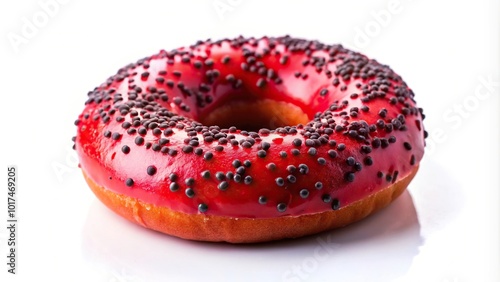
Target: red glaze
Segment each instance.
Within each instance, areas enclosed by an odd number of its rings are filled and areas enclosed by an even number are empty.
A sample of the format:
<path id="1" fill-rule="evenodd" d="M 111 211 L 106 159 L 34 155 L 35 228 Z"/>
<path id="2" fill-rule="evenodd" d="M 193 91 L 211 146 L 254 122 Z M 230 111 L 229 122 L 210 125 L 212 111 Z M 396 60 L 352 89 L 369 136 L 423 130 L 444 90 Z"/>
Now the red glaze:
<path id="1" fill-rule="evenodd" d="M 190 214 L 203 212 L 207 214 L 232 217 L 263 218 L 316 213 L 341 208 L 387 187 L 410 172 L 423 156 L 424 138 L 421 109 L 416 108 L 413 93 L 396 73 L 387 67 L 338 45 L 329 46 L 316 42 L 284 37 L 279 38 L 245 39 L 241 37 L 233 40 L 209 41 L 168 52 L 164 51 L 121 69 L 117 74 L 89 93 L 89 99 L 77 122 L 76 146 L 82 169 L 98 184 L 117 193 L 127 195 L 149 203 Z M 231 101 L 269 99 L 288 102 L 300 107 L 310 118 L 309 124 L 284 127 L 252 134 L 255 142 L 250 148 L 225 142 L 227 136 L 232 134 L 237 141 L 248 138 L 240 129 L 223 130 L 202 125 L 199 121 L 216 109 Z M 216 172 L 237 172 L 232 163 L 236 160 L 251 161 L 239 183 L 229 179 L 227 189 L 220 191 L 221 181 L 216 178 Z M 184 143 L 189 131 L 200 140 L 190 148 Z M 269 142 L 270 146 L 265 157 L 257 156 L 264 142 Z M 145 124 L 148 128 L 145 134 L 127 131 L 133 128 L 140 130 Z M 299 164 L 308 165 L 308 174 L 299 173 Z M 141 135 L 145 140 L 145 144 L 137 145 L 134 140 Z M 184 191 L 190 186 L 195 195 L 191 199 Z M 122 134 L 120 138 L 106 137 L 106 132 Z M 157 172 L 151 176 L 147 172 L 149 166 L 155 166 Z M 289 164 L 298 168 L 292 174 L 286 170 Z M 211 161 L 203 158 L 207 152 L 214 153 Z M 278 176 L 285 180 L 283 187 L 276 184 Z M 179 190 L 172 192 L 169 187 L 176 182 Z M 213 141 L 203 138 L 213 130 Z M 160 137 L 168 139 L 168 143 L 159 146 Z M 251 184 L 243 183 L 246 176 L 252 176 Z M 308 197 L 301 197 L 301 189 L 307 189 Z M 295 184 L 287 180 L 289 174 L 296 178 Z M 201 176 L 204 171 L 211 172 L 208 179 Z M 259 197 L 266 197 L 267 203 L 259 203 Z M 349 157 L 354 158 L 355 166 L 349 165 Z M 295 139 L 301 140 L 300 147 L 293 144 Z M 311 147 L 317 151 L 315 155 L 308 154 Z M 193 184 L 185 184 L 188 178 L 194 178 Z M 300 153 L 294 156 L 291 149 L 298 149 Z M 321 189 L 314 187 L 317 182 L 323 183 Z M 133 179 L 133 185 L 127 186 L 127 179 Z M 195 154 L 197 149 L 204 150 L 201 155 Z M 286 157 L 279 156 L 281 151 L 287 152 Z M 228 75 L 233 75 L 235 79 L 227 81 Z M 307 138 L 316 141 L 306 145 Z M 168 154 L 173 150 L 178 151 L 175 156 Z M 276 168 L 271 170 L 269 163 L 274 163 Z M 260 80 L 265 80 L 265 85 L 258 85 Z M 222 146 L 223 151 L 217 151 L 216 146 Z M 178 179 L 168 179 L 174 173 Z M 133 118 L 140 120 L 135 126 Z M 149 149 L 146 142 L 153 144 Z M 127 130 L 127 122 L 132 124 Z"/>

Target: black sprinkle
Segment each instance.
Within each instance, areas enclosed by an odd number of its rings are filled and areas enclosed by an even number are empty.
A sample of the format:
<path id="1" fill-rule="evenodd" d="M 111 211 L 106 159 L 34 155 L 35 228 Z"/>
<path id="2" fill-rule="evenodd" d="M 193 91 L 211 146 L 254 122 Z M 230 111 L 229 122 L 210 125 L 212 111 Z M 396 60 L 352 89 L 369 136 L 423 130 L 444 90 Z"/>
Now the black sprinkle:
<path id="1" fill-rule="evenodd" d="M 155 174 L 157 171 L 156 167 L 151 165 L 152 166 L 148 166 L 147 169 L 147 174 L 151 176 Z"/>
<path id="2" fill-rule="evenodd" d="M 302 199 L 303 197 L 304 199 L 308 197 L 309 195 L 309 191 L 306 189 L 302 189 L 302 191 L 301 189 L 299 193 Z"/>
<path id="3" fill-rule="evenodd" d="M 275 170 L 276 169 L 276 165 L 273 163 L 268 163 L 266 166 L 267 169 L 271 170 Z"/>
<path id="4" fill-rule="evenodd" d="M 293 140 L 293 145 L 299 147 L 302 145 L 302 140 L 301 140 L 297 138 Z"/>
<path id="5" fill-rule="evenodd" d="M 287 205 L 284 203 L 279 203 L 277 206 L 277 210 L 280 212 L 285 212 L 287 208 Z"/>
<path id="6" fill-rule="evenodd" d="M 373 159 L 369 156 L 368 156 L 364 159 L 363 163 L 368 166 L 371 166 L 373 163 Z"/>
<path id="7" fill-rule="evenodd" d="M 267 202 L 267 198 L 264 196 L 260 196 L 258 200 L 259 204 L 266 204 Z"/>
<path id="8" fill-rule="evenodd" d="M 266 82 L 267 81 L 263 78 L 259 78 L 256 84 L 257 87 L 261 88 L 265 86 Z"/>
<path id="9" fill-rule="evenodd" d="M 328 154 L 331 158 L 336 158 L 338 154 L 337 153 L 335 150 L 330 150 L 329 149 Z"/>
<path id="10" fill-rule="evenodd" d="M 173 182 L 175 182 L 178 178 L 177 174 L 173 173 L 172 172 L 169 176 L 169 180 Z"/>
<path id="11" fill-rule="evenodd" d="M 375 137 L 372 141 L 371 143 L 373 148 L 379 148 L 381 145 L 381 140 L 379 138 Z"/>
<path id="12" fill-rule="evenodd" d="M 225 175 L 224 173 L 219 171 L 220 172 L 216 172 L 215 177 L 220 181 L 226 180 L 225 179 Z"/>
<path id="13" fill-rule="evenodd" d="M 218 189 L 223 191 L 227 190 L 227 189 L 229 185 L 230 184 L 226 181 L 222 181 L 222 182 L 218 184 Z"/>
<path id="14" fill-rule="evenodd" d="M 129 178 L 125 181 L 126 186 L 131 187 L 135 184 L 134 183 L 133 179 Z"/>
<path id="15" fill-rule="evenodd" d="M 332 200 L 332 197 L 328 194 L 323 194 L 322 197 L 323 202 L 328 203 Z"/>
<path id="16" fill-rule="evenodd" d="M 236 170 L 236 173 L 240 175 L 244 175 L 246 170 L 247 169 L 243 166 L 240 166 L 242 167 L 238 167 Z"/>
<path id="17" fill-rule="evenodd" d="M 340 207 L 340 201 L 338 199 L 334 198 L 332 202 L 332 209 L 334 210 L 338 210 Z"/>
<path id="18" fill-rule="evenodd" d="M 208 210 L 208 206 L 206 204 L 202 203 L 198 205 L 198 208 L 199 212 L 204 213 Z"/>
<path id="19" fill-rule="evenodd" d="M 232 163 L 233 167 L 236 168 L 240 167 L 242 164 L 240 163 L 242 162 L 237 159 L 235 159 Z"/>
<path id="20" fill-rule="evenodd" d="M 298 169 L 293 165 L 288 165 L 286 169 L 289 173 L 293 173 Z"/>
<path id="21" fill-rule="evenodd" d="M 161 150 L 161 146 L 158 144 L 153 144 L 152 146 L 152 150 L 155 151 L 160 151 Z"/>
<path id="22" fill-rule="evenodd" d="M 323 158 L 321 157 L 317 159 L 318 163 L 321 165 L 325 165 L 326 164 L 326 160 Z"/>
<path id="23" fill-rule="evenodd" d="M 362 169 L 362 165 L 358 162 L 357 161 L 354 165 L 355 172 L 356 171 L 361 171 Z"/>
<path id="24" fill-rule="evenodd" d="M 144 127 L 142 127 L 138 129 L 138 133 L 141 135 L 145 135 L 147 133 L 147 129 Z"/>
<path id="25" fill-rule="evenodd" d="M 121 150 L 124 154 L 128 154 L 130 151 L 130 147 L 126 145 L 124 145 L 121 149 Z"/>
<path id="26" fill-rule="evenodd" d="M 187 178 L 185 181 L 185 183 L 187 186 L 191 186 L 193 185 L 195 181 L 194 178 L 190 177 L 191 178 Z"/>
<path id="27" fill-rule="evenodd" d="M 344 179 L 349 182 L 353 182 L 355 178 L 355 176 L 353 172 L 348 172 L 344 175 Z"/>
<path id="28" fill-rule="evenodd" d="M 253 179 L 251 176 L 246 176 L 244 179 L 244 183 L 248 185 L 252 183 Z"/>
<path id="29" fill-rule="evenodd" d="M 372 148 L 370 146 L 366 145 L 362 145 L 361 148 L 361 152 L 365 154 L 368 154 L 372 152 Z"/>
<path id="30" fill-rule="evenodd" d="M 404 142 L 403 144 L 405 149 L 407 150 L 411 150 L 412 148 L 411 144 L 407 142 Z"/>
<path id="31" fill-rule="evenodd" d="M 410 159 L 410 165 L 415 165 L 416 161 L 415 155 L 412 155 Z"/>
<path id="32" fill-rule="evenodd" d="M 281 177 L 279 177 L 275 179 L 276 184 L 281 187 L 282 186 L 286 183 L 285 182 L 283 178 Z"/>
<path id="33" fill-rule="evenodd" d="M 393 175 L 392 183 L 396 182 L 399 172 L 399 171 L 396 170 Z"/>
<path id="34" fill-rule="evenodd" d="M 299 164 L 298 169 L 299 167 L 299 171 L 300 173 L 306 175 L 304 174 L 308 174 L 309 170 L 308 166 L 304 164 Z"/>
<path id="35" fill-rule="evenodd" d="M 179 186 L 176 182 L 172 182 L 169 187 L 170 191 L 174 192 L 177 191 L 178 191 L 179 187 Z M 193 181 L 194 183 L 194 180 Z"/>
<path id="36" fill-rule="evenodd" d="M 206 171 L 201 172 L 201 176 L 206 179 L 209 179 L 210 177 L 210 172 L 208 170 L 204 170 Z"/>
<path id="37" fill-rule="evenodd" d="M 386 180 L 387 182 L 391 182 L 392 180 L 392 176 L 389 174 L 386 175 Z"/>
<path id="38" fill-rule="evenodd" d="M 316 182 L 315 184 L 315 188 L 319 190 L 323 188 L 323 183 L 321 182 Z"/>
<path id="39" fill-rule="evenodd" d="M 207 160 L 211 160 L 213 157 L 213 153 L 210 152 L 206 152 L 204 155 L 204 159 Z"/>
<path id="40" fill-rule="evenodd" d="M 190 198 L 193 198 L 195 194 L 193 188 L 187 188 L 185 191 L 185 195 Z"/>
<path id="41" fill-rule="evenodd" d="M 242 176 L 239 174 L 235 174 L 233 178 L 233 180 L 237 183 L 241 182 Z"/>
<path id="42" fill-rule="evenodd" d="M 261 145 L 263 150 L 267 151 L 270 147 L 270 143 L 266 142 L 262 142 L 262 143 Z"/>
<path id="43" fill-rule="evenodd" d="M 267 157 L 266 156 L 267 154 L 265 150 L 260 150 L 257 152 L 257 156 L 261 158 Z"/>
<path id="44" fill-rule="evenodd" d="M 306 146 L 311 147 L 315 145 L 315 144 L 314 140 L 311 139 L 307 139 L 305 142 Z"/>
<path id="45" fill-rule="evenodd" d="M 225 64 L 229 63 L 230 59 L 230 57 L 228 56 L 224 56 L 221 61 L 224 65 Z"/>

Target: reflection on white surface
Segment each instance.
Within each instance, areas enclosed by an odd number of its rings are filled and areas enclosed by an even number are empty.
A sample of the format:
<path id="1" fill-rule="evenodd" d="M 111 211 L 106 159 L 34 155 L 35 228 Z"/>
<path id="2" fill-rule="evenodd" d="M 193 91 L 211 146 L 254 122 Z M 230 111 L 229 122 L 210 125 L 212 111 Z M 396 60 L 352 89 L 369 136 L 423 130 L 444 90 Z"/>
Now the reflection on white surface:
<path id="1" fill-rule="evenodd" d="M 421 168 L 409 187 L 409 190 L 413 196 L 419 220 L 422 226 L 421 235 L 426 238 L 434 232 L 442 229 L 458 217 L 466 201 L 462 187 L 447 170 L 431 160 L 424 158 L 420 165 Z"/>
<path id="2" fill-rule="evenodd" d="M 409 190 L 413 198 L 420 224 L 420 233 L 424 241 L 408 272 L 394 281 L 401 282 L 418 282 L 423 281 L 432 282 L 493 281 L 484 277 L 484 273 L 479 273 L 474 277 L 465 277 L 467 269 L 459 266 L 466 265 L 473 267 L 468 261 L 468 254 L 476 253 L 466 250 L 470 247 L 474 248 L 474 244 L 469 244 L 466 248 L 462 237 L 469 237 L 468 232 L 476 233 L 473 228 L 469 229 L 467 225 L 462 223 L 466 205 L 466 198 L 462 184 L 457 181 L 450 171 L 428 158 L 424 158 L 420 165 L 421 169 L 410 185 Z"/>
<path id="3" fill-rule="evenodd" d="M 188 241 L 172 237 L 137 226 L 117 216 L 96 200 L 90 209 L 84 229 L 82 250 L 85 258 L 92 268 L 102 268 L 117 281 L 193 281 L 201 278 L 205 281 L 361 281 L 389 281 L 406 274 L 422 242 L 420 235 L 420 226 L 412 199 L 408 192 L 404 192 L 392 205 L 367 219 L 342 229 L 332 231 L 299 239 L 248 245 L 234 245 L 222 243 L 207 243 Z"/>

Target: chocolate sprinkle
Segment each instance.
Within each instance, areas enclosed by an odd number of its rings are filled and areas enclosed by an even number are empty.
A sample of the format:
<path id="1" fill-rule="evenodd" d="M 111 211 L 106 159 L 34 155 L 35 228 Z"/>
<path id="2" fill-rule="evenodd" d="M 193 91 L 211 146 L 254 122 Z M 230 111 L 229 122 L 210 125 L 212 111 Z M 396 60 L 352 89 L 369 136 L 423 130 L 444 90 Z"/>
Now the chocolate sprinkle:
<path id="1" fill-rule="evenodd" d="M 306 189 L 302 189 L 302 191 L 301 189 L 299 193 L 301 197 L 301 198 L 305 199 L 306 198 L 309 196 L 309 191 Z"/>
<path id="2" fill-rule="evenodd" d="M 208 206 L 206 204 L 202 203 L 198 205 L 198 208 L 199 212 L 203 213 L 207 212 L 208 208 Z"/>
<path id="3" fill-rule="evenodd" d="M 125 181 L 126 186 L 131 187 L 135 184 L 134 183 L 133 179 L 129 178 Z"/>
<path id="4" fill-rule="evenodd" d="M 287 207 L 288 206 L 284 203 L 279 203 L 277 206 L 277 210 L 281 213 L 286 211 Z"/>
<path id="5" fill-rule="evenodd" d="M 151 176 L 155 174 L 156 174 L 157 170 L 155 166 L 148 166 L 147 169 L 147 174 Z"/>
<path id="6" fill-rule="evenodd" d="M 262 205 L 267 203 L 267 198 L 263 196 L 260 196 L 258 200 L 259 204 L 260 204 Z"/>
<path id="7" fill-rule="evenodd" d="M 122 146 L 121 150 L 124 154 L 128 154 L 130 151 L 130 147 L 126 145 Z"/>

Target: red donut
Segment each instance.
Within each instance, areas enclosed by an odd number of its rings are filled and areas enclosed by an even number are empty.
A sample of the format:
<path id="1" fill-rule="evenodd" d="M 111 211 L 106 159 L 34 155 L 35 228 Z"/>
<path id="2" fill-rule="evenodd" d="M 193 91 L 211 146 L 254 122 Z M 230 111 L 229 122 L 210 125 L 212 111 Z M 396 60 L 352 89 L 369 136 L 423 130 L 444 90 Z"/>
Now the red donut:
<path id="1" fill-rule="evenodd" d="M 83 111 L 76 122 L 77 130 L 75 145 L 85 179 L 98 198 L 112 210 L 131 221 L 148 228 L 183 238 L 202 241 L 257 242 L 298 237 L 340 227 L 361 219 L 387 205 L 403 192 L 415 174 L 424 151 L 423 110 L 416 107 L 413 92 L 400 77 L 388 67 L 339 45 L 329 45 L 286 36 L 277 38 L 243 38 L 200 41 L 191 46 L 170 51 L 163 51 L 122 68 L 104 83 L 90 92 Z"/>

